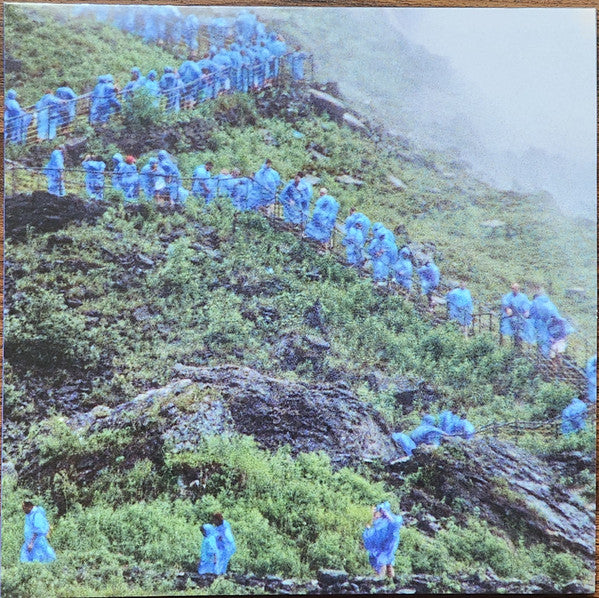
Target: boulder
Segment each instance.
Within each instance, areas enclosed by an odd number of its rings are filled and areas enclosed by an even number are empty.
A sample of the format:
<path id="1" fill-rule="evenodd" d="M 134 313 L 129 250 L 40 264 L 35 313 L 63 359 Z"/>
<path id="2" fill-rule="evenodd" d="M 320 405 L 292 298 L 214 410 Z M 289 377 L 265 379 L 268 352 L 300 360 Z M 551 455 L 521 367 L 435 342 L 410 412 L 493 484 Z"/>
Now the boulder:
<path id="1" fill-rule="evenodd" d="M 368 127 L 360 120 L 351 114 L 347 112 L 343 114 L 342 119 L 343 123 L 345 124 L 354 131 L 368 135 L 370 134 Z"/>
<path id="2" fill-rule="evenodd" d="M 335 180 L 345 185 L 350 185 L 359 187 L 364 185 L 364 181 L 353 177 L 349 175 L 340 175 L 335 177 Z"/>
<path id="3" fill-rule="evenodd" d="M 397 189 L 401 191 L 405 191 L 407 189 L 407 185 L 400 179 L 392 175 L 388 175 L 387 180 Z"/>
<path id="4" fill-rule="evenodd" d="M 336 120 L 342 120 L 346 109 L 344 102 L 329 94 L 315 89 L 309 89 L 309 95 L 310 101 L 319 112 L 327 112 Z"/>
<path id="5" fill-rule="evenodd" d="M 317 573 L 317 580 L 324 586 L 330 586 L 336 584 L 342 584 L 348 581 L 349 576 L 346 572 L 342 570 L 324 569 L 320 569 Z"/>

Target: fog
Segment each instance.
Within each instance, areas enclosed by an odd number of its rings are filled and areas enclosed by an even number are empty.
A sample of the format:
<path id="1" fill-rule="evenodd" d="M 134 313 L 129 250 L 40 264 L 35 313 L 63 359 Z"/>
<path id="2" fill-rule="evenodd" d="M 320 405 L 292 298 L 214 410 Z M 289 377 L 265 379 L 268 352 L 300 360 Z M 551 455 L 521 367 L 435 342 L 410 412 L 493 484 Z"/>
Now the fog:
<path id="1" fill-rule="evenodd" d="M 457 9 L 415 9 L 387 10 L 391 25 L 410 40 L 447 59 L 457 74 L 470 89 L 470 94 L 462 96 L 464 107 L 486 150 L 477 154 L 464 147 L 464 151 L 474 164 L 493 176 L 499 184 L 527 189 L 544 188 L 556 196 L 561 206 L 575 214 L 596 215 L 596 51 L 595 10 L 589 9 Z"/>

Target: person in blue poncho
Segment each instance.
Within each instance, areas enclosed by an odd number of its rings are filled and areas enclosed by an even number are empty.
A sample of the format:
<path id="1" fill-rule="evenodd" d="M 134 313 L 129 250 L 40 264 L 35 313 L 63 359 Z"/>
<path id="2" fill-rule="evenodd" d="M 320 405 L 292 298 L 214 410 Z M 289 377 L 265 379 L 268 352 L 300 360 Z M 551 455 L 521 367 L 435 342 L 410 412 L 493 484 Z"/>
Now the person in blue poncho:
<path id="1" fill-rule="evenodd" d="M 438 268 L 431 259 L 427 259 L 424 265 L 417 270 L 420 281 L 421 289 L 421 294 L 426 296 L 428 301 L 429 310 L 433 311 L 433 297 L 432 299 L 433 292 L 438 287 L 440 280 L 440 273 Z"/>
<path id="2" fill-rule="evenodd" d="M 126 200 L 136 200 L 139 194 L 139 175 L 137 169 L 135 157 L 129 155 L 125 158 L 120 174 L 120 182 L 121 188 L 125 195 Z"/>
<path id="3" fill-rule="evenodd" d="M 217 92 L 227 92 L 230 88 L 230 75 L 231 59 L 227 50 L 222 46 L 219 51 L 213 56 L 212 60 L 216 67 L 215 79 L 217 87 Z"/>
<path id="4" fill-rule="evenodd" d="M 37 131 L 37 135 L 39 140 L 54 139 L 56 136 L 58 127 L 61 121 L 59 108 L 65 103 L 54 95 L 50 89 L 47 89 L 43 97 L 36 103 Z"/>
<path id="5" fill-rule="evenodd" d="M 147 91 L 151 97 L 155 98 L 153 101 L 154 106 L 157 107 L 159 106 L 160 89 L 159 83 L 157 80 L 157 72 L 154 70 L 150 70 L 145 80 L 144 87 Z"/>
<path id="6" fill-rule="evenodd" d="M 230 197 L 230 194 L 232 186 L 232 181 L 233 177 L 229 170 L 224 167 L 219 174 L 213 177 L 214 181 L 214 189 L 216 197 Z"/>
<path id="7" fill-rule="evenodd" d="M 561 365 L 561 354 L 565 352 L 567 345 L 567 338 L 574 330 L 567 320 L 558 315 L 550 316 L 547 326 L 547 331 L 549 339 L 549 358 L 551 361 L 551 367 L 555 370 Z"/>
<path id="8" fill-rule="evenodd" d="M 198 35 L 200 27 L 200 21 L 196 15 L 190 13 L 185 19 L 183 26 L 183 38 L 186 44 L 193 50 L 197 50 L 199 46 L 198 41 Z"/>
<path id="9" fill-rule="evenodd" d="M 296 46 L 294 52 L 288 55 L 288 61 L 292 76 L 293 80 L 297 82 L 304 80 L 304 62 L 308 55 L 304 52 L 302 52 L 300 46 Z"/>
<path id="10" fill-rule="evenodd" d="M 180 80 L 174 71 L 173 67 L 167 66 L 164 69 L 164 73 L 159 83 L 159 86 L 162 93 L 166 98 L 166 111 L 174 111 L 178 112 L 180 109 L 180 94 L 182 87 Z"/>
<path id="11" fill-rule="evenodd" d="M 256 21 L 256 16 L 246 10 L 242 10 L 239 14 L 235 21 L 235 23 L 237 34 L 241 39 L 243 43 L 249 43 L 255 33 Z"/>
<path id="12" fill-rule="evenodd" d="M 354 221 L 353 225 L 348 229 L 346 225 L 346 234 L 341 243 L 346 246 L 346 255 L 349 264 L 356 267 L 361 268 L 364 262 L 363 249 L 365 241 L 365 237 L 362 228 L 362 223 L 359 221 Z"/>
<path id="13" fill-rule="evenodd" d="M 385 501 L 373 508 L 372 522 L 367 526 L 363 533 L 363 542 L 368 554 L 370 564 L 378 575 L 394 578 L 395 555 L 400 541 L 400 532 L 403 522 L 402 516 L 392 512 L 389 502 Z"/>
<path id="14" fill-rule="evenodd" d="M 195 59 L 195 55 L 190 53 L 187 60 L 182 63 L 179 69 L 179 76 L 183 85 L 182 93 L 184 109 L 192 109 L 199 94 L 199 86 L 202 73 Z"/>
<path id="15" fill-rule="evenodd" d="M 61 197 L 65 195 L 64 174 L 64 147 L 59 145 L 52 153 L 48 162 L 45 166 L 43 171 L 47 178 L 47 183 L 48 193 Z"/>
<path id="16" fill-rule="evenodd" d="M 311 220 L 306 227 L 305 232 L 307 236 L 323 243 L 329 243 L 339 209 L 339 204 L 332 196 L 328 195 L 328 190 L 324 187 L 319 190 L 320 196 L 315 205 Z"/>
<path id="17" fill-rule="evenodd" d="M 260 190 L 258 186 L 252 178 L 239 176 L 235 181 L 234 185 L 231 192 L 232 202 L 236 208 L 242 211 L 252 210 L 259 200 L 260 196 Z"/>
<path id="18" fill-rule="evenodd" d="M 279 173 L 272 167 L 272 161 L 267 158 L 259 170 L 255 173 L 253 178 L 258 185 L 260 190 L 260 196 L 256 205 L 251 207 L 255 208 L 269 205 L 275 201 L 277 188 L 280 184 L 281 180 Z"/>
<path id="19" fill-rule="evenodd" d="M 205 164 L 197 166 L 193 173 L 192 192 L 196 198 L 202 197 L 206 203 L 210 203 L 215 198 L 214 188 L 211 172 L 214 164 L 208 160 Z"/>
<path id="20" fill-rule="evenodd" d="M 470 292 L 466 287 L 466 283 L 461 281 L 458 288 L 452 290 L 446 294 L 446 299 L 449 319 L 458 322 L 461 327 L 463 332 L 466 337 L 468 336 L 468 330 L 472 323 L 473 303 Z"/>
<path id="21" fill-rule="evenodd" d="M 460 436 L 469 439 L 473 437 L 475 433 L 475 428 L 472 423 L 448 410 L 441 412 L 439 419 L 439 428 L 448 435 L 455 436 Z"/>
<path id="22" fill-rule="evenodd" d="M 4 115 L 4 123 L 5 129 L 4 136 L 5 140 L 12 143 L 21 144 L 26 142 L 28 128 L 34 116 L 26 112 L 20 105 L 17 100 L 17 92 L 13 89 L 6 91 Z"/>
<path id="23" fill-rule="evenodd" d="M 242 57 L 238 43 L 231 43 L 229 50 L 229 54 L 230 64 L 229 73 L 231 84 L 231 89 L 234 91 L 242 91 L 241 78 Z"/>
<path id="24" fill-rule="evenodd" d="M 93 91 L 91 97 L 90 124 L 95 125 L 102 125 L 108 121 L 112 112 L 121 110 L 121 106 L 116 97 L 117 89 L 114 84 L 112 74 L 98 76 L 98 82 Z"/>
<path id="25" fill-rule="evenodd" d="M 177 203 L 184 203 L 187 196 L 188 192 L 180 186 L 181 178 L 179 170 L 176 164 L 165 150 L 160 150 L 157 154 L 159 166 L 165 175 L 165 180 L 167 185 L 166 189 L 169 195 L 171 205 L 175 205 Z"/>
<path id="26" fill-rule="evenodd" d="M 399 257 L 392 265 L 392 272 L 397 283 L 400 287 L 410 293 L 412 286 L 413 265 L 410 258 L 411 252 L 408 247 L 402 247 L 399 253 Z"/>
<path id="27" fill-rule="evenodd" d="M 546 359 L 549 356 L 551 345 L 548 325 L 551 318 L 555 316 L 559 318 L 559 313 L 557 308 L 550 300 L 541 288 L 534 296 L 530 307 L 529 316 L 534 328 L 534 333 L 538 349 Z"/>
<path id="28" fill-rule="evenodd" d="M 208 27 L 210 40 L 210 44 L 219 47 L 223 46 L 225 42 L 226 38 L 228 34 L 228 24 L 225 18 L 218 17 L 212 19 Z"/>
<path id="29" fill-rule="evenodd" d="M 62 129 L 61 133 L 64 132 L 70 123 L 75 119 L 77 104 L 77 96 L 73 89 L 69 86 L 67 82 L 63 82 L 60 87 L 57 88 L 55 95 L 62 103 L 58 106 L 59 118 L 59 125 Z"/>
<path id="30" fill-rule="evenodd" d="M 303 181 L 304 173 L 300 171 L 296 173 L 293 180 L 289 181 L 279 195 L 279 200 L 283 208 L 284 221 L 296 224 L 305 224 L 308 218 L 310 203 L 310 191 L 308 185 Z"/>
<path id="31" fill-rule="evenodd" d="M 346 220 L 344 224 L 346 233 L 350 231 L 348 230 L 353 226 L 355 222 L 361 222 L 361 229 L 364 236 L 365 242 L 368 237 L 371 227 L 371 223 L 367 216 L 362 213 L 357 211 L 355 207 L 351 207 L 350 210 L 350 214 Z"/>
<path id="32" fill-rule="evenodd" d="M 217 532 L 215 526 L 211 524 L 204 524 L 201 528 L 203 536 L 200 555 L 200 562 L 198 566 L 198 572 L 200 575 L 209 574 L 217 574 L 220 567 L 219 558 L 219 551 L 217 545 Z"/>
<path id="33" fill-rule="evenodd" d="M 577 398 L 573 398 L 571 402 L 562 412 L 562 417 L 561 432 L 565 435 L 580 431 L 586 427 L 587 406 L 584 402 Z"/>
<path id="34" fill-rule="evenodd" d="M 236 546 L 230 523 L 224 519 L 222 513 L 214 513 L 212 521 L 216 528 L 217 542 L 217 547 L 220 553 L 217 571 L 218 574 L 224 574 L 227 572 L 228 564 L 232 556 L 236 551 Z"/>
<path id="35" fill-rule="evenodd" d="M 111 184 L 114 190 L 122 190 L 121 183 L 121 173 L 125 163 L 122 154 L 117 153 L 112 156 L 113 168 L 111 178 Z"/>
<path id="36" fill-rule="evenodd" d="M 380 285 L 384 285 L 389 274 L 391 264 L 395 262 L 398 256 L 397 247 L 394 240 L 393 234 L 380 223 L 375 223 L 372 228 L 374 236 L 367 250 L 371 258 L 373 267 L 373 278 L 374 282 Z"/>
<path id="37" fill-rule="evenodd" d="M 515 345 L 520 346 L 522 341 L 533 343 L 535 339 L 534 327 L 529 318 L 531 303 L 526 295 L 520 292 L 520 287 L 518 283 L 513 283 L 511 287 L 511 292 L 505 295 L 502 299 L 502 311 L 500 323 L 500 331 L 502 336 L 513 336 Z"/>
<path id="38" fill-rule="evenodd" d="M 407 456 L 407 457 L 411 457 L 413 452 L 417 445 L 407 434 L 403 433 L 393 433 L 391 436 L 394 441 L 401 447 Z"/>
<path id="39" fill-rule="evenodd" d="M 50 532 L 50 528 L 45 511 L 41 506 L 35 505 L 31 500 L 26 500 L 22 502 L 22 507 L 25 514 L 24 533 L 24 542 L 21 548 L 20 557 L 21 562 L 34 562 L 48 563 L 52 562 L 56 559 L 56 555 L 47 538 Z"/>
<path id="40" fill-rule="evenodd" d="M 443 430 L 435 425 L 435 418 L 431 415 L 425 415 L 422 419 L 420 424 L 410 435 L 411 438 L 417 445 L 422 444 L 431 444 L 438 447 L 444 434 Z"/>
<path id="41" fill-rule="evenodd" d="M 142 169 L 140 173 L 139 183 L 148 201 L 153 200 L 158 190 L 157 185 L 160 180 L 163 186 L 165 185 L 164 172 L 159 166 L 157 158 L 152 157 Z"/>
<path id="42" fill-rule="evenodd" d="M 287 51 L 287 47 L 282 37 L 273 32 L 269 35 L 269 39 L 267 42 L 267 48 L 271 54 L 271 75 L 275 80 L 278 79 L 280 70 L 280 61 Z"/>
<path id="43" fill-rule="evenodd" d="M 253 61 L 249 53 L 247 48 L 240 48 L 241 64 L 240 71 L 239 90 L 244 93 L 247 93 L 253 84 L 253 73 L 252 69 Z"/>
<path id="44" fill-rule="evenodd" d="M 585 371 L 587 382 L 587 397 L 588 401 L 592 402 L 596 402 L 597 396 L 597 354 L 592 357 L 588 359 L 586 366 Z"/>
<path id="45" fill-rule="evenodd" d="M 82 166 L 86 172 L 85 181 L 86 190 L 88 197 L 97 200 L 103 200 L 104 184 L 104 173 L 106 166 L 105 162 L 98 156 L 92 157 L 91 155 L 87 155 L 82 163 Z"/>
<path id="46" fill-rule="evenodd" d="M 122 91 L 122 95 L 123 99 L 129 99 L 136 90 L 145 86 L 145 78 L 142 76 L 141 71 L 138 67 L 133 67 L 130 71 L 131 77 L 130 81 L 125 85 Z"/>

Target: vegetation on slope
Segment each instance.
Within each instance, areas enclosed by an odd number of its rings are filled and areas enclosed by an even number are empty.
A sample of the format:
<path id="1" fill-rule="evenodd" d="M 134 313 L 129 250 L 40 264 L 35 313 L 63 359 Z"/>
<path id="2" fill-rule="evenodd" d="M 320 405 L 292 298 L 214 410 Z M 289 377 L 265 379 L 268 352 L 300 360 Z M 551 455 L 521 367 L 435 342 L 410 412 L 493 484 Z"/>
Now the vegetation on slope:
<path id="1" fill-rule="evenodd" d="M 234 523 L 239 545 L 232 570 L 305 577 L 321 566 L 341 566 L 354 573 L 367 573 L 368 566 L 358 538 L 370 504 L 388 497 L 397 508 L 403 493 L 373 481 L 374 471 L 333 471 L 326 455 L 303 455 L 293 460 L 286 449 L 273 454 L 258 449 L 250 439 L 204 439 L 192 453 L 165 455 L 166 468 L 141 460 L 133 471 L 122 467 L 119 453 L 128 440 L 110 431 L 84 446 L 60 418 L 101 404 L 116 406 L 144 390 L 166 384 L 177 361 L 190 365 L 242 364 L 279 377 L 303 381 L 342 380 L 379 409 L 396 429 L 410 429 L 418 422 L 421 405 L 402 406 L 391 391 L 374 392 L 364 378 L 370 371 L 430 383 L 440 398 L 433 409 L 465 410 L 477 427 L 495 420 L 552 418 L 571 400 L 573 389 L 536 378 L 530 363 L 486 334 L 466 341 L 451 324 L 433 327 L 403 298 L 380 294 L 354 272 L 290 233 L 278 231 L 259 213 L 236 214 L 226 200 L 205 208 L 192 199 L 183 213 L 168 213 L 151 206 L 125 210 L 119 193 L 108 193 L 109 207 L 97 223 L 71 224 L 54 234 L 30 231 L 26 239 L 7 242 L 5 345 L 5 455 L 18 465 L 23 457 L 18 444 L 27 436 L 50 459 L 77 452 L 95 457 L 112 448 L 97 486 L 85 489 L 77 486 L 78 472 L 58 470 L 51 483 L 69 507 L 61 517 L 51 492 L 36 497 L 47 507 L 55 527 L 52 541 L 61 558 L 49 567 L 22 568 L 16 561 L 22 533 L 19 501 L 29 490 L 7 475 L 4 479 L 3 542 L 3 588 L 7 595 L 89 595 L 169 591 L 174 571 L 194 568 L 199 546 L 199 524 L 218 508 Z M 541 206 L 542 198 L 501 193 L 473 180 L 449 157 L 365 139 L 301 106 L 302 97 L 289 90 L 283 104 L 270 91 L 256 98 L 226 97 L 166 124 L 149 108 L 144 117 L 113 124 L 98 137 L 90 129 L 82 152 L 98 152 L 107 157 L 140 139 L 140 168 L 156 149 L 173 151 L 185 177 L 198 164 L 212 158 L 217 169 L 236 166 L 252 173 L 269 156 L 286 180 L 301 168 L 317 175 L 341 203 L 343 217 L 353 205 L 391 227 L 404 224 L 412 241 L 434 242 L 441 271 L 449 278 L 466 278 L 475 298 L 496 303 L 513 278 L 526 285 L 552 282 L 555 301 L 589 335 L 593 334 L 592 300 L 560 299 L 566 286 L 593 287 L 592 232 L 552 218 Z M 440 589 L 455 589 L 446 576 L 457 571 L 495 569 L 499 575 L 527 578 L 541 570 L 560 583 L 589 574 L 574 556 L 553 554 L 521 537 L 518 546 L 499 529 L 474 520 L 458 526 L 449 516 L 434 539 L 414 527 L 404 530 L 400 575 L 429 571 L 444 577 Z M 89 72 L 128 71 L 130 59 L 143 68 L 161 66 L 157 49 L 134 42 L 110 28 L 81 25 L 92 46 L 109 29 L 111 39 L 128 41 L 121 68 L 110 62 Z M 306 358 L 291 369 L 276 353 L 281 337 L 318 333 L 330 344 L 329 354 L 318 363 Z M 207 486 L 196 501 L 181 495 L 175 471 L 188 464 L 209 471 Z M 510 226 L 511 237 L 488 242 L 477 223 L 498 216 Z M 34 25 L 34 35 L 45 34 L 58 53 L 65 28 L 50 19 Z M 7 30 L 7 51 L 18 43 L 31 43 L 18 12 Z M 593 451 L 592 433 L 559 442 L 551 450 Z M 537 453 L 549 452 L 545 438 L 530 432 L 519 439 Z M 319 300 L 324 320 L 317 331 L 303 316 Z M 348 189 L 334 179 L 344 172 L 364 179 L 364 187 Z M 407 191 L 392 190 L 385 178 L 389 172 L 407 184 Z M 144 574 L 125 583 L 122 570 L 140 565 Z M 39 149 L 22 151 L 19 159 L 40 161 Z M 83 73 L 64 71 L 74 87 Z M 47 56 L 29 62 L 42 72 Z M 320 162 L 310 157 L 312 148 L 327 156 Z"/>

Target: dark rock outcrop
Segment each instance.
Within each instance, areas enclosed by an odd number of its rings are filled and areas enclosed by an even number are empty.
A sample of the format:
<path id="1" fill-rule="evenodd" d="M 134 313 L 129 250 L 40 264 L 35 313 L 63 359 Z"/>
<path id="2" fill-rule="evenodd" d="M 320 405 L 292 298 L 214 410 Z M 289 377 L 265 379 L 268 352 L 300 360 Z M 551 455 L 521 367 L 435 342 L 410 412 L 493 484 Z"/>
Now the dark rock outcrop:
<path id="1" fill-rule="evenodd" d="M 409 461 L 394 463 L 389 481 L 401 487 L 405 474 L 418 472 L 421 483 L 417 483 L 401 504 L 403 510 L 410 510 L 415 504 L 438 519 L 462 513 L 464 519 L 477 509 L 481 519 L 502 530 L 516 530 L 516 537 L 522 530 L 531 542 L 540 542 L 555 549 L 574 553 L 590 562 L 594 557 L 594 513 L 591 505 L 587 505 L 577 494 L 567 490 L 558 482 L 557 477 L 541 460 L 511 444 L 491 438 L 475 438 L 468 441 L 450 440 L 439 449 L 428 446 L 420 446 Z"/>
<path id="2" fill-rule="evenodd" d="M 96 202 L 89 202 L 72 195 L 58 197 L 43 191 L 35 191 L 30 194 L 19 194 L 6 197 L 5 206 L 6 229 L 9 237 L 16 242 L 25 238 L 28 227 L 38 232 L 52 232 L 61 229 L 69 222 L 86 222 L 93 223 L 105 212 L 106 206 Z"/>

